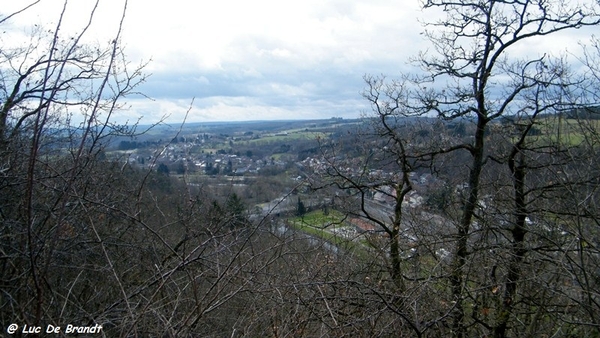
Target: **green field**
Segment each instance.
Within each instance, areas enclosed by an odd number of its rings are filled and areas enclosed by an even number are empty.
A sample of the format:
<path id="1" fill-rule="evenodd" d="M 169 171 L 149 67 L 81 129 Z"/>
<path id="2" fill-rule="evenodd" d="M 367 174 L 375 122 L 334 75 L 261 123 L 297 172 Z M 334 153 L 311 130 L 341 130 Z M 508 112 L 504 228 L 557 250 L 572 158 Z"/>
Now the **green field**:
<path id="1" fill-rule="evenodd" d="M 600 139 L 600 120 L 568 119 L 563 119 L 556 117 L 547 117 L 536 121 L 527 138 L 529 144 L 537 146 L 556 145 L 571 147 L 579 146 L 585 143 L 596 144 Z M 513 136 L 513 142 L 517 142 L 518 136 Z"/>
<path id="2" fill-rule="evenodd" d="M 337 246 L 338 247 L 347 251 L 351 251 L 356 257 L 370 257 L 367 241 L 363 238 L 347 238 L 334 232 L 334 229 L 352 228 L 346 224 L 344 215 L 336 210 L 330 210 L 328 214 L 324 214 L 322 210 L 307 213 L 307 214 L 289 219 L 289 223 L 292 228 L 322 239 Z"/>
<path id="3" fill-rule="evenodd" d="M 562 119 L 558 120 L 556 118 L 552 119 L 547 119 L 545 125 L 543 123 L 543 133 L 555 143 L 559 143 L 564 145 L 575 146 L 582 144 L 583 142 L 590 141 L 590 137 L 598 138 L 598 131 L 600 131 L 600 120 L 588 120 Z"/>
<path id="4" fill-rule="evenodd" d="M 256 139 L 248 140 L 247 143 L 254 145 L 261 145 L 270 143 L 275 142 L 296 141 L 301 140 L 315 140 L 319 137 L 323 138 L 327 136 L 325 133 L 319 132 L 302 131 L 298 132 L 289 133 L 286 135 L 274 135 L 264 136 L 260 138 Z"/>

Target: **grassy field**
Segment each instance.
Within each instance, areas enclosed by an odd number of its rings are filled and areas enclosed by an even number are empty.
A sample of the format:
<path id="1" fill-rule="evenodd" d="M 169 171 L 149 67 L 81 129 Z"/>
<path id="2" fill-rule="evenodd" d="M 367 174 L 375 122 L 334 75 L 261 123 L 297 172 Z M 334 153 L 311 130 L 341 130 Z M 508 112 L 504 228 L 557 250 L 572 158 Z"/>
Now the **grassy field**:
<path id="1" fill-rule="evenodd" d="M 331 243 L 344 250 L 353 252 L 356 257 L 371 257 L 368 250 L 368 245 L 365 239 L 360 238 L 356 234 L 350 238 L 339 234 L 334 230 L 353 229 L 353 227 L 347 225 L 344 221 L 344 215 L 336 210 L 331 210 L 328 214 L 324 214 L 322 210 L 306 213 L 303 217 L 300 216 L 289 219 L 290 226 L 298 230 Z"/>
<path id="2" fill-rule="evenodd" d="M 328 214 L 326 214 L 321 210 L 316 211 L 305 214 L 303 217 L 298 217 L 292 220 L 295 222 L 299 222 L 307 226 L 322 229 L 327 228 L 333 225 L 338 225 L 339 227 L 344 218 L 343 214 L 335 210 L 330 210 Z"/>
<path id="3" fill-rule="evenodd" d="M 534 126 L 538 131 L 539 135 L 533 135 L 529 138 L 534 142 L 540 144 L 559 144 L 563 146 L 577 146 L 589 141 L 590 136 L 598 138 L 600 130 L 600 120 L 559 119 L 558 117 L 550 117 L 539 120 Z"/>
<path id="4" fill-rule="evenodd" d="M 321 132 L 300 131 L 298 132 L 289 133 L 286 135 L 278 135 L 264 136 L 258 139 L 247 140 L 248 144 L 256 145 L 260 145 L 275 142 L 295 141 L 300 140 L 314 140 L 318 137 L 323 138 L 327 136 L 326 134 Z"/>

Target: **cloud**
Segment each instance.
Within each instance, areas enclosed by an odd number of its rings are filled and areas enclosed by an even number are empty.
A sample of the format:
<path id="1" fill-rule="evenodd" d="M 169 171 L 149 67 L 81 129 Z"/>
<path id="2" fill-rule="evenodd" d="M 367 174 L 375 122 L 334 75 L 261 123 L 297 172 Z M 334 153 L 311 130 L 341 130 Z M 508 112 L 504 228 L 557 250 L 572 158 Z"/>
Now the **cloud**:
<path id="1" fill-rule="evenodd" d="M 359 93 L 363 87 L 362 76 L 366 73 L 388 73 L 391 68 L 402 69 L 407 44 L 416 45 L 397 32 L 415 28 L 410 23 L 415 16 L 416 7 L 400 7 L 392 1 L 378 1 L 367 3 L 340 1 L 313 1 L 290 3 L 261 0 L 255 2 L 227 1 L 200 6 L 176 0 L 167 8 L 162 5 L 143 6 L 145 21 L 156 22 L 166 21 L 165 25 L 154 25 L 144 33 L 148 38 L 136 41 L 151 41 L 160 48 L 152 48 L 141 45 L 135 47 L 153 51 L 153 62 L 149 69 L 154 74 L 142 89 L 146 94 L 159 100 L 192 98 L 224 100 L 210 109 L 204 107 L 198 118 L 209 118 L 208 114 L 228 111 L 227 115 L 242 118 L 267 116 L 296 117 L 299 110 L 306 116 L 311 114 L 333 116 L 332 107 L 345 107 L 341 114 L 349 114 L 345 102 L 360 100 Z M 230 109 L 224 107 L 232 102 L 224 99 L 235 97 L 251 100 L 258 105 L 248 105 L 248 113 L 242 113 L 244 106 L 237 104 Z M 354 117 L 360 114 L 358 105 L 354 110 Z M 168 19 L 174 16 L 178 17 L 177 24 Z M 140 30 L 135 30 L 132 35 L 139 34 Z"/>
<path id="2" fill-rule="evenodd" d="M 358 116 L 362 76 L 366 73 L 388 72 L 391 65 L 402 59 L 404 35 L 397 32 L 409 27 L 417 4 L 399 6 L 394 0 L 365 2 L 336 0 L 332 1 L 307 0 L 302 2 L 224 0 L 210 3 L 185 0 L 172 0 L 168 2 L 129 0 L 123 35 L 125 51 L 134 64 L 142 60 L 152 60 L 145 72 L 152 74 L 139 89 L 154 100 L 129 99 L 133 107 L 119 116 L 129 118 L 142 115 L 151 121 L 167 114 L 179 118 L 187 109 L 192 98 L 196 99 L 191 118 L 195 120 L 294 118 L 305 117 Z M 97 24 L 90 39 L 106 40 L 115 32 L 123 0 L 102 0 L 97 13 Z M 49 24 L 58 19 L 59 7 L 56 1 L 47 1 L 20 19 L 21 25 L 37 20 Z M 69 20 L 68 29 L 75 31 L 82 26 L 91 6 L 76 2 L 67 11 L 78 19 Z"/>
<path id="3" fill-rule="evenodd" d="M 149 123 L 168 113 L 171 119 L 183 118 L 193 97 L 196 101 L 190 113 L 190 121 L 229 120 L 341 116 L 358 117 L 367 107 L 359 94 L 365 86 L 361 78 L 366 74 L 384 74 L 392 78 L 412 70 L 407 60 L 428 46 L 420 34 L 423 28 L 417 20 L 425 15 L 437 15 L 422 12 L 417 1 L 374 0 L 367 1 L 329 0 L 282 1 L 278 0 L 224 0 L 211 2 L 187 0 L 153 1 L 129 0 L 123 33 L 125 51 L 133 64 L 152 59 L 145 71 L 152 74 L 139 89 L 154 100 L 129 99 L 132 108 L 120 115 L 129 118 L 142 115 Z M 124 0 L 102 0 L 88 41 L 107 41 L 114 35 Z M 61 1 L 47 0 L 13 21 L 16 26 L 23 27 L 34 22 L 49 24 L 57 20 Z M 92 2 L 71 0 L 64 34 L 82 27 Z M 514 52 L 529 53 L 547 49 L 553 42 L 541 41 Z M 559 36 L 561 44 L 573 44 L 572 35 Z M 6 12 L 19 7 L 15 2 L 9 2 L 1 9 Z"/>

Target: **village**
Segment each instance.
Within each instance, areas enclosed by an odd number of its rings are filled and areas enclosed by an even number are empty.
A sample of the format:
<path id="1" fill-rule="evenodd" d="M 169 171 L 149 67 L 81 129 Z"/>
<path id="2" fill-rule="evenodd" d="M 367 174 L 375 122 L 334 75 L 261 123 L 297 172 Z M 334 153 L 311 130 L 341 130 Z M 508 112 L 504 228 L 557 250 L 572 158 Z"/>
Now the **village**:
<path id="1" fill-rule="evenodd" d="M 328 162 L 319 151 L 319 145 L 315 135 L 344 135 L 345 130 L 352 127 L 357 122 L 332 119 L 330 123 L 301 122 L 287 123 L 273 130 L 263 131 L 251 124 L 252 130 L 247 130 L 248 126 L 231 127 L 227 131 L 218 129 L 208 130 L 192 127 L 173 137 L 165 133 L 137 142 L 122 139 L 111 154 L 136 167 L 153 170 L 165 175 L 181 179 L 194 186 L 204 185 L 234 191 L 248 201 L 248 211 L 254 218 L 274 215 L 296 217 L 298 213 L 298 199 L 302 200 L 309 212 L 322 211 L 324 205 L 331 204 L 330 209 L 335 210 L 335 195 L 311 191 L 310 183 L 312 178 L 323 175 L 329 166 Z M 402 207 L 414 214 L 417 210 L 429 218 L 433 217 L 427 202 L 427 194 L 445 184 L 427 172 L 410 172 L 410 179 L 414 187 L 404 198 Z M 355 241 L 365 237 L 387 236 L 380 226 L 363 218 L 358 215 L 346 219 L 343 226 L 314 225 L 330 233 Z M 367 198 L 369 211 L 382 216 L 392 213 L 396 200 L 396 191 L 393 185 L 385 185 L 369 192 Z M 374 179 L 393 181 L 399 173 L 372 168 L 367 175 Z M 345 170 L 348 175 L 358 175 L 360 170 L 355 161 L 349 160 Z M 404 235 L 407 240 L 413 241 L 417 238 L 407 230 Z M 269 190 L 265 194 L 250 193 L 251 190 Z"/>

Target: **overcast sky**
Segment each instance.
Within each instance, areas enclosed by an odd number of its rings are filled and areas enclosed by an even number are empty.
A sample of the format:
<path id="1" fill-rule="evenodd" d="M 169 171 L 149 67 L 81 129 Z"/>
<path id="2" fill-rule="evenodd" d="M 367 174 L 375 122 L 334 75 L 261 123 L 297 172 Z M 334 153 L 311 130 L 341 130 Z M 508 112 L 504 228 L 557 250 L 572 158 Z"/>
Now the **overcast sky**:
<path id="1" fill-rule="evenodd" d="M 366 74 L 384 74 L 392 78 L 410 70 L 407 59 L 426 47 L 418 20 L 431 13 L 421 11 L 417 1 L 381 0 L 356 1 L 348 0 L 252 0 L 168 0 L 129 0 L 122 39 L 127 55 L 133 64 L 151 60 L 145 72 L 152 74 L 140 90 L 153 99 L 129 98 L 130 110 L 120 113 L 118 121 L 134 120 L 143 115 L 142 123 L 155 122 L 160 116 L 169 115 L 169 122 L 179 122 L 195 97 L 188 120 L 193 122 L 212 121 L 277 119 L 304 119 L 337 117 L 356 118 L 368 108 L 360 93 L 364 87 L 362 77 Z M 108 41 L 115 32 L 123 4 L 123 0 L 102 0 L 92 37 L 100 42 Z M 14 28 L 34 23 L 48 24 L 57 20 L 63 0 L 42 0 L 40 4 L 11 21 Z M 93 0 L 72 0 L 67 15 L 73 27 L 81 26 Z M 5 14 L 31 0 L 19 0 L 3 4 L 0 12 Z"/>

